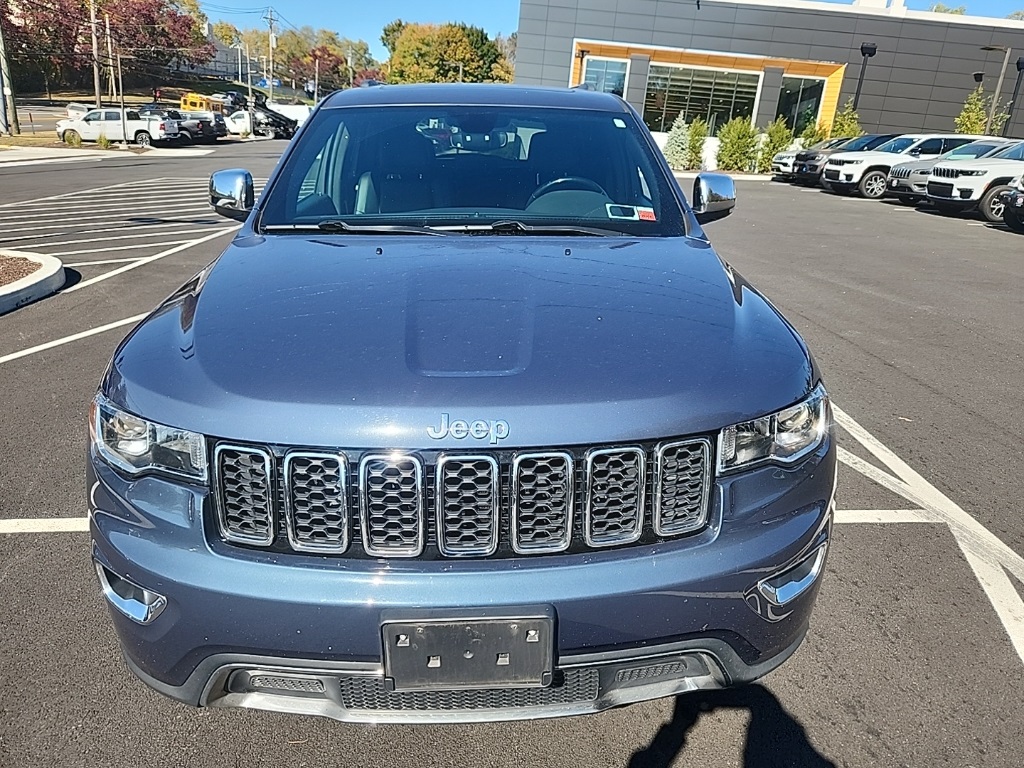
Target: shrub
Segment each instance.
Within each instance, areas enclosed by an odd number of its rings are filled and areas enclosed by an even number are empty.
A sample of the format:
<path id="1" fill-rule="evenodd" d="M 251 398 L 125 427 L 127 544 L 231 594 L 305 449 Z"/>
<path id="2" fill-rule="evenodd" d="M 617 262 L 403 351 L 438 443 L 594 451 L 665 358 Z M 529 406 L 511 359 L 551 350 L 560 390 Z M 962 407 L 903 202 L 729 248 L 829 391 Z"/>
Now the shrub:
<path id="1" fill-rule="evenodd" d="M 804 147 L 809 147 L 822 141 L 830 137 L 829 128 L 825 121 L 821 121 L 816 124 L 813 122 L 808 123 L 801 135 L 802 142 Z"/>
<path id="2" fill-rule="evenodd" d="M 853 106 L 853 102 L 850 98 L 841 111 L 837 113 L 832 125 L 831 135 L 838 137 L 849 137 L 854 138 L 865 134 L 859 123 L 859 117 Z"/>
<path id="3" fill-rule="evenodd" d="M 1009 115 L 1001 109 L 1001 105 L 997 104 L 995 113 L 989 131 L 985 131 L 992 105 L 992 97 L 985 98 L 983 86 L 979 84 L 977 88 L 968 95 L 961 112 L 954 120 L 955 129 L 958 133 L 967 134 L 983 134 L 988 133 L 999 135 Z"/>
<path id="4" fill-rule="evenodd" d="M 107 135 L 100 133 L 97 139 L 97 144 L 98 148 L 103 149 L 109 149 L 112 143 L 110 139 L 105 136 Z"/>
<path id="5" fill-rule="evenodd" d="M 707 122 L 701 118 L 696 118 L 689 127 L 685 158 L 685 168 L 699 170 L 703 168 L 703 155 L 709 127 Z"/>
<path id="6" fill-rule="evenodd" d="M 717 162 L 719 170 L 748 171 L 757 163 L 757 143 L 758 135 L 749 118 L 738 117 L 731 120 L 720 129 L 718 136 L 720 143 L 717 155 Z"/>
<path id="7" fill-rule="evenodd" d="M 757 169 L 759 173 L 771 173 L 771 162 L 774 155 L 787 149 L 793 142 L 793 133 L 786 124 L 784 118 L 780 116 L 768 126 L 765 132 L 757 162 Z"/>
<path id="8" fill-rule="evenodd" d="M 71 132 L 63 134 L 63 140 L 68 146 L 75 147 L 81 147 L 82 143 L 81 138 L 77 133 Z"/>
<path id="9" fill-rule="evenodd" d="M 684 116 L 681 112 L 672 124 L 667 140 L 664 153 L 670 167 L 675 170 L 680 170 L 686 168 L 686 160 L 689 130 L 684 120 Z"/>

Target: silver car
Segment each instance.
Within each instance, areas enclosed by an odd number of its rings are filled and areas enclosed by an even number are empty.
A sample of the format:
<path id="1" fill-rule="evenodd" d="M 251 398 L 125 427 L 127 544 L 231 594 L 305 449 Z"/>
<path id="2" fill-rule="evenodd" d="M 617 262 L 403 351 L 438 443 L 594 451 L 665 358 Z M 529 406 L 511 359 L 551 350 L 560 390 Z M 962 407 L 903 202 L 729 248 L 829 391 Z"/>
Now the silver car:
<path id="1" fill-rule="evenodd" d="M 895 198 L 905 205 L 915 205 L 927 199 L 927 181 L 933 167 L 940 161 L 976 159 L 986 157 L 1019 140 L 1014 140 L 995 137 L 986 137 L 956 148 L 936 158 L 904 163 L 892 167 L 888 175 L 887 190 L 884 197 Z"/>

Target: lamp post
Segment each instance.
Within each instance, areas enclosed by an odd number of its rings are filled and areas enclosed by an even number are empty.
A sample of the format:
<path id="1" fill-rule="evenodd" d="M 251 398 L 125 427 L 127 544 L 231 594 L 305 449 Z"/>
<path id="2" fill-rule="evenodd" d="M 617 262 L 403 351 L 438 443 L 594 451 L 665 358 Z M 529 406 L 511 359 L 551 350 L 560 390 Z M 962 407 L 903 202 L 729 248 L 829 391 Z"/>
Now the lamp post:
<path id="1" fill-rule="evenodd" d="M 1002 134 L 1005 138 L 1015 111 L 1020 93 L 1022 84 L 1022 80 L 1024 80 L 1024 57 L 1019 57 L 1016 63 L 1017 75 L 1016 81 L 1011 101 L 1008 110 L 1008 117 L 1003 127 Z"/>
<path id="2" fill-rule="evenodd" d="M 577 81 L 577 86 L 583 83 L 585 74 L 584 69 L 585 58 L 589 55 L 589 50 L 580 48 L 576 53 L 576 57 L 579 61 L 579 73 Z"/>
<path id="3" fill-rule="evenodd" d="M 858 107 L 865 75 L 868 59 L 874 56 L 877 51 L 877 44 L 865 42 L 860 45 L 860 51 L 862 55 L 862 62 L 852 108 L 856 111 Z"/>
<path id="4" fill-rule="evenodd" d="M 986 134 L 990 133 L 992 124 L 995 118 L 995 114 L 1009 61 L 1011 52 L 1010 46 L 994 45 L 988 46 L 982 46 L 981 50 L 988 52 L 993 51 L 1000 51 L 1004 52 L 1004 58 L 997 83 L 996 90 L 992 97 L 990 110 L 985 129 Z"/>

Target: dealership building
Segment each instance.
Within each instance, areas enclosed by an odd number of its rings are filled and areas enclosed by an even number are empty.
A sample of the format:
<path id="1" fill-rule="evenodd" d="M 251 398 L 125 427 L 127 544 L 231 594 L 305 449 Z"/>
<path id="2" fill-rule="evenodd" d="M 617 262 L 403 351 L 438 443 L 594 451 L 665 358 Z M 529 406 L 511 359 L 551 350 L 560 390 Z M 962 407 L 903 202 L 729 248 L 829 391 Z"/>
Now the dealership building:
<path id="1" fill-rule="evenodd" d="M 561 86 L 588 83 L 591 87 L 620 94 L 638 110 L 655 135 L 668 131 L 677 115 L 708 120 L 712 133 L 734 116 L 750 116 L 762 128 L 781 114 L 798 134 L 810 121 L 830 123 L 836 112 L 856 92 L 862 67 L 864 71 L 858 110 L 863 128 L 871 132 L 950 132 L 968 94 L 981 78 L 987 93 L 992 94 L 1005 67 L 1001 94 L 1004 105 L 1024 76 L 1024 22 L 908 10 L 902 0 L 854 0 L 849 4 L 798 0 L 521 0 L 516 70 L 517 83 Z M 1005 133 L 1024 138 L 1024 87 Z"/>

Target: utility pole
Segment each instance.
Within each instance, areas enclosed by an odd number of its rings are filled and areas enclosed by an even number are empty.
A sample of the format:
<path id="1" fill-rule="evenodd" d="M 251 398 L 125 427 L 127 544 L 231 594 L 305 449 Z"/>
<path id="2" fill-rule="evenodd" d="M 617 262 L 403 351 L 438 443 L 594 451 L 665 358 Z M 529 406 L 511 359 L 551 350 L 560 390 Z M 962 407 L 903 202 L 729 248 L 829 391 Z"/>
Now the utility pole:
<path id="1" fill-rule="evenodd" d="M 0 129 L 6 128 L 8 132 L 14 135 L 20 135 L 20 126 L 18 120 L 12 79 L 2 29 L 2 24 L 0 24 L 0 100 L 4 105 L 4 109 L 0 109 Z"/>
<path id="2" fill-rule="evenodd" d="M 268 7 L 266 14 L 263 18 L 268 23 L 269 31 L 268 43 L 269 55 L 269 94 L 268 101 L 272 102 L 274 94 L 274 50 L 276 46 L 274 27 L 275 22 L 274 11 L 273 7 Z"/>
<path id="3" fill-rule="evenodd" d="M 319 60 L 318 56 L 315 60 L 315 68 L 314 91 L 314 104 L 317 104 L 319 101 Z"/>
<path id="4" fill-rule="evenodd" d="M 99 50 L 97 27 L 97 17 L 95 0 L 90 0 L 89 4 L 90 10 L 90 24 L 92 48 L 92 57 L 94 81 L 95 108 L 100 108 L 102 104 L 100 77 Z"/>
<path id="5" fill-rule="evenodd" d="M 126 113 L 125 108 L 123 87 L 122 64 L 122 56 L 119 51 L 117 54 L 117 69 L 118 87 L 120 107 L 120 119 L 122 130 L 122 140 L 127 147 Z"/>
<path id="6" fill-rule="evenodd" d="M 107 54 L 107 72 L 108 76 L 110 100 L 112 101 L 116 98 L 115 85 L 115 74 L 114 70 L 115 66 L 112 45 L 112 41 L 109 15 L 104 13 L 105 23 L 106 38 Z"/>

